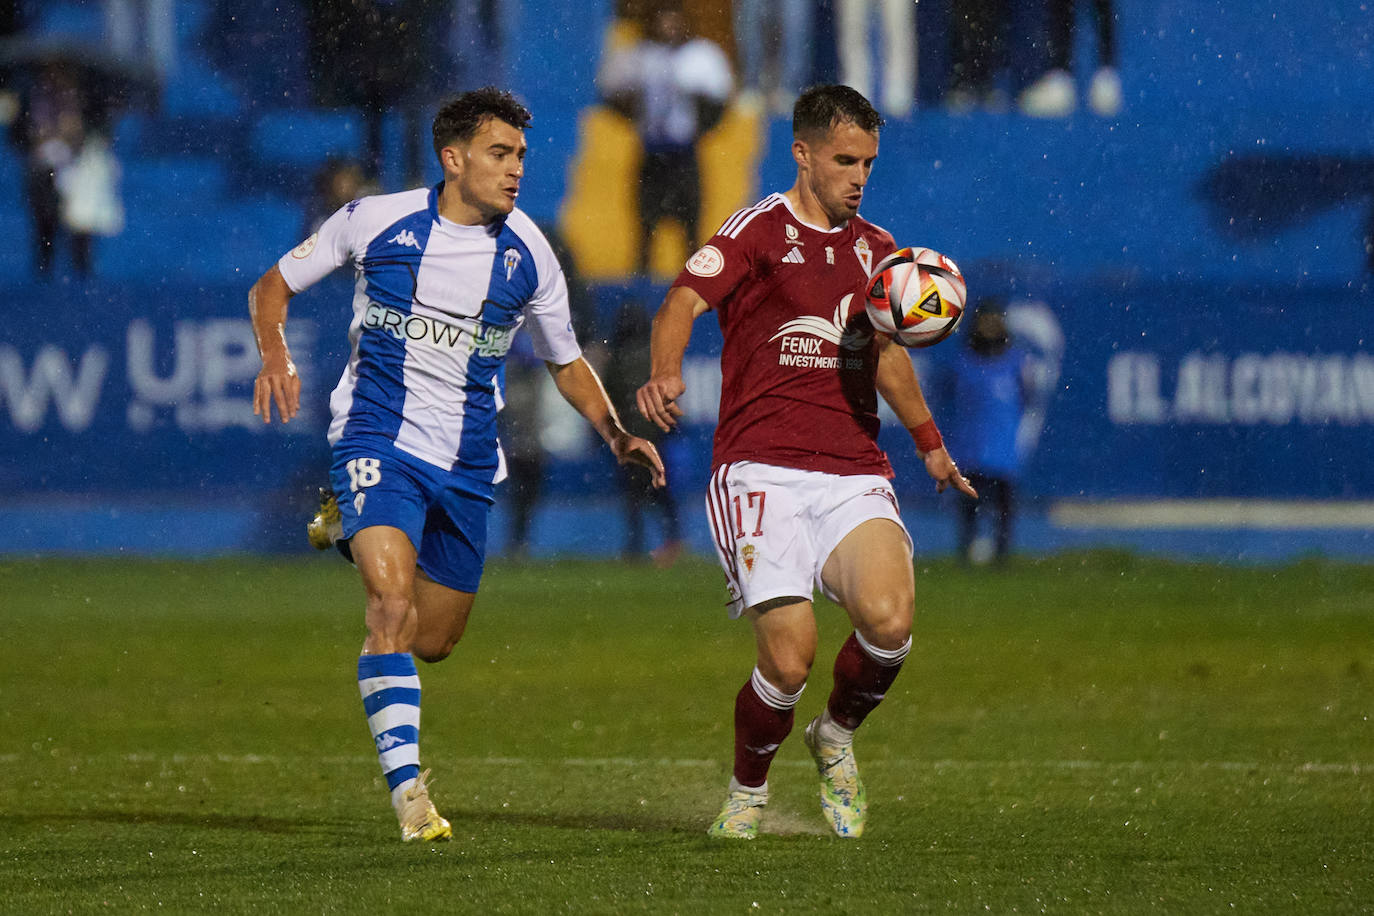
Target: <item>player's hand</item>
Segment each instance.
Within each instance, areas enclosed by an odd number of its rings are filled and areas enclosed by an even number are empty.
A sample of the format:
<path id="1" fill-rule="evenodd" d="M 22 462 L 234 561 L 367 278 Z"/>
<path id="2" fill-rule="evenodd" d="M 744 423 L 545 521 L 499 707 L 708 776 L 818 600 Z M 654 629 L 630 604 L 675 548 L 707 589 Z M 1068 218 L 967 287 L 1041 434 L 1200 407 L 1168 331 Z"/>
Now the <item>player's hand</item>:
<path id="1" fill-rule="evenodd" d="M 611 447 L 618 462 L 622 464 L 636 464 L 650 469 L 652 484 L 656 489 L 666 486 L 666 469 L 654 444 L 645 439 L 625 433 L 614 438 Z"/>
<path id="2" fill-rule="evenodd" d="M 971 484 L 960 472 L 946 449 L 942 447 L 925 454 L 924 459 L 927 472 L 936 482 L 937 493 L 943 492 L 947 487 L 952 486 L 974 499 L 978 499 L 978 494 Z"/>
<path id="3" fill-rule="evenodd" d="M 658 377 L 652 378 L 636 392 L 636 400 L 638 408 L 644 418 L 654 423 L 665 432 L 670 430 L 677 425 L 677 421 L 684 413 L 675 401 L 685 392 L 685 384 L 680 375 L 667 377 Z"/>
<path id="4" fill-rule="evenodd" d="M 301 381 L 288 352 L 264 357 L 264 364 L 255 381 L 253 403 L 253 415 L 262 417 L 264 423 L 270 423 L 272 406 L 274 402 L 282 422 L 287 423 L 299 412 Z"/>

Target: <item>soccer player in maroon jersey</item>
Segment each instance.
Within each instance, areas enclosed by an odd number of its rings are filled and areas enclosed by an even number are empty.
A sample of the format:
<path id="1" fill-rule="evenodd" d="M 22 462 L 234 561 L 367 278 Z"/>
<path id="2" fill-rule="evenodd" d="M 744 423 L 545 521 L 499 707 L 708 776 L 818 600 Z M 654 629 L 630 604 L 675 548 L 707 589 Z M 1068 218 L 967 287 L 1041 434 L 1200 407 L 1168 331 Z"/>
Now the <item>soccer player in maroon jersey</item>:
<path id="1" fill-rule="evenodd" d="M 889 234 L 857 214 L 877 153 L 882 118 L 859 92 L 831 84 L 806 90 L 794 105 L 792 154 L 798 168 L 795 186 L 734 214 L 686 264 L 653 320 L 651 379 L 636 393 L 640 412 L 667 431 L 676 424 L 683 390 L 682 361 L 695 318 L 714 308 L 723 332 L 722 389 L 706 505 L 731 597 L 731 615 L 750 619 L 757 643 L 757 664 L 735 700 L 735 760 L 726 803 L 708 832 L 715 837 L 753 838 L 757 833 L 772 758 L 793 727 L 794 709 L 809 675 L 819 641 L 811 600 L 816 587 L 845 608 L 855 628 L 834 662 L 834 685 L 824 711 L 806 727 L 804 740 L 819 768 L 822 810 L 837 835 L 856 838 L 863 832 L 867 804 L 852 750 L 853 732 L 882 699 L 910 650 L 914 599 L 911 540 L 899 515 L 888 458 L 877 445 L 879 393 L 910 432 L 938 491 L 950 486 L 977 496 L 944 447 L 906 351 L 872 330 L 865 313 L 862 290 L 871 267 L 897 247 Z"/>

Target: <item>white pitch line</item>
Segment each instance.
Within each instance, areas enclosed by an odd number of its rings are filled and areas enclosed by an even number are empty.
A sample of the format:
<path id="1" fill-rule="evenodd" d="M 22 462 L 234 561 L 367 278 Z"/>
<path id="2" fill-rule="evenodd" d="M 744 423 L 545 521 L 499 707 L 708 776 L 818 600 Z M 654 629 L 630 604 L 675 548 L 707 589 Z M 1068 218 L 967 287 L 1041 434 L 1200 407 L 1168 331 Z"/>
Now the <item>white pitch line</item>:
<path id="1" fill-rule="evenodd" d="M 1337 763 L 1314 761 L 1291 764 L 1207 760 L 1109 761 L 1078 759 L 1056 760 L 985 760 L 882 758 L 865 761 L 868 767 L 968 771 L 1052 770 L 1065 771 L 1152 771 L 1176 769 L 1240 772 L 1283 772 L 1357 776 L 1374 772 L 1374 763 L 1362 762 Z M 462 766 L 611 768 L 722 769 L 729 765 L 726 759 L 608 757 L 604 758 L 574 757 L 570 758 L 476 757 L 447 758 L 431 753 L 428 758 Z M 95 764 L 112 756 L 129 763 L 193 764 L 216 763 L 234 766 L 300 766 L 303 762 L 331 766 L 375 765 L 375 757 L 363 754 L 323 756 L 213 753 L 160 755 L 137 753 L 133 754 L 85 755 L 76 759 Z M 810 760 L 777 760 L 773 765 L 791 768 L 812 768 Z M 24 763 L 25 754 L 0 754 L 0 765 Z"/>

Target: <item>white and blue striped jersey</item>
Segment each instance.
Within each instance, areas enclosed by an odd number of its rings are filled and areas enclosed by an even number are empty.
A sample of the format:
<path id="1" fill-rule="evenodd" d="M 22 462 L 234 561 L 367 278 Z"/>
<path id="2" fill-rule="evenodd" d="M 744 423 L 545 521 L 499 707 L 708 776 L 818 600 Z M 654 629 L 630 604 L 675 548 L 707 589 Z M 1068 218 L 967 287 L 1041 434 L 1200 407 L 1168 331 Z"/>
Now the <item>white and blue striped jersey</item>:
<path id="1" fill-rule="evenodd" d="M 484 226 L 461 226 L 438 215 L 438 188 L 422 189 L 362 198 L 333 213 L 316 234 L 282 257 L 277 265 L 292 292 L 302 291 L 350 260 L 356 269 L 349 362 L 331 396 L 330 444 L 357 438 L 384 438 L 406 453 L 469 478 L 485 491 L 505 477 L 505 462 L 497 441 L 496 416 L 501 406 L 500 372 L 516 331 L 527 323 L 536 356 L 562 366 L 582 355 L 572 329 L 566 283 L 552 248 L 531 219 L 517 208 L 506 218 Z"/>

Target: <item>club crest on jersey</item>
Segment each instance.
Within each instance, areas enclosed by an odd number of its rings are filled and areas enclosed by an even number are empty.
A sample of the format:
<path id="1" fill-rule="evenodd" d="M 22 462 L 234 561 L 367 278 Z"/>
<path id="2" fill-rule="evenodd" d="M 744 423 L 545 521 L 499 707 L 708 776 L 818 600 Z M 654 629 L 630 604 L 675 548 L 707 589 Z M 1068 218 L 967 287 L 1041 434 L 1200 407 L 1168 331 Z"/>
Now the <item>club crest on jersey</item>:
<path id="1" fill-rule="evenodd" d="M 400 230 L 397 235 L 388 240 L 388 244 L 397 244 L 403 247 L 413 247 L 420 251 L 421 247 L 412 230 Z"/>
<path id="2" fill-rule="evenodd" d="M 711 244 L 701 247 L 688 261 L 686 267 L 690 273 L 703 278 L 711 278 L 720 274 L 724 266 L 724 257 L 720 250 Z"/>
<path id="3" fill-rule="evenodd" d="M 799 231 L 793 224 L 786 224 L 785 229 L 787 243 L 793 245 L 804 245 L 804 242 L 799 239 Z"/>
<path id="4" fill-rule="evenodd" d="M 506 279 L 510 281 L 521 260 L 521 255 L 519 251 L 512 247 L 508 247 L 504 253 L 504 264 Z"/>
<path id="5" fill-rule="evenodd" d="M 872 251 L 866 239 L 862 236 L 854 243 L 854 250 L 864 269 L 866 275 L 872 272 Z"/>
<path id="6" fill-rule="evenodd" d="M 740 550 L 740 558 L 744 566 L 746 574 L 752 574 L 752 570 L 755 564 L 757 556 L 755 545 L 751 544 L 745 544 Z"/>

